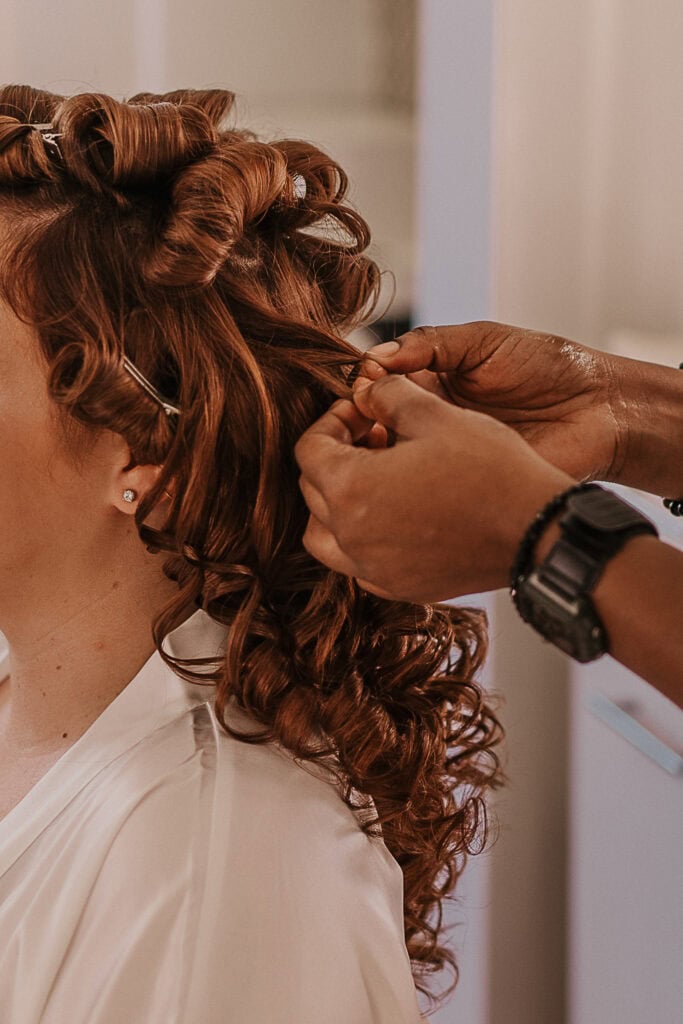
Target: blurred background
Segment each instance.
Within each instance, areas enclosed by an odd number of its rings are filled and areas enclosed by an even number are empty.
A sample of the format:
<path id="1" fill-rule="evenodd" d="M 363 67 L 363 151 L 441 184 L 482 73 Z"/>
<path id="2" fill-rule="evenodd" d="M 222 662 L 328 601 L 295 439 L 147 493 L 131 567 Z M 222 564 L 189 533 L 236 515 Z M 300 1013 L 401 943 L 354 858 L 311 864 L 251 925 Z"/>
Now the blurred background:
<path id="1" fill-rule="evenodd" d="M 544 0 L 210 0 L 121 0 L 116 6 L 73 0 L 5 0 L 0 45 L 3 81 L 26 83 L 64 93 L 104 90 L 122 99 L 140 90 L 219 87 L 239 93 L 239 120 L 268 138 L 299 135 L 335 155 L 352 178 L 351 198 L 373 228 L 373 255 L 385 270 L 380 320 L 354 339 L 363 348 L 417 324 L 492 319 L 567 336 L 593 346 L 674 366 L 683 360 L 683 136 L 679 122 L 683 99 L 683 7 L 678 0 L 577 0 L 553 5 Z M 492 649 L 481 680 L 504 699 L 509 785 L 496 799 L 497 839 L 468 869 L 447 914 L 462 973 L 451 1000 L 431 1018 L 437 1024 L 665 1024 L 683 1020 L 683 712 L 607 657 L 585 668 L 569 662 L 519 620 L 505 591 L 466 599 L 487 606 Z M 652 495 L 616 488 L 658 522 L 663 538 L 683 547 L 683 528 Z"/>

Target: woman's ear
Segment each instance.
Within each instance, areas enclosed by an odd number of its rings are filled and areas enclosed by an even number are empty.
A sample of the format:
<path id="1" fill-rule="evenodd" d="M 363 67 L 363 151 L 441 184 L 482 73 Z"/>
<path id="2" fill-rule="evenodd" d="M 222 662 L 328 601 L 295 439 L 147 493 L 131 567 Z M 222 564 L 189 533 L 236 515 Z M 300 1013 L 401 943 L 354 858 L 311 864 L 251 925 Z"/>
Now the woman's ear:
<path id="1" fill-rule="evenodd" d="M 117 508 L 129 514 L 134 514 L 141 498 L 154 487 L 164 466 L 147 465 L 143 466 L 139 465 L 119 474 L 117 491 L 114 495 L 114 502 Z M 157 503 L 157 508 L 166 503 L 173 497 L 168 491 L 164 490 L 162 499 Z"/>

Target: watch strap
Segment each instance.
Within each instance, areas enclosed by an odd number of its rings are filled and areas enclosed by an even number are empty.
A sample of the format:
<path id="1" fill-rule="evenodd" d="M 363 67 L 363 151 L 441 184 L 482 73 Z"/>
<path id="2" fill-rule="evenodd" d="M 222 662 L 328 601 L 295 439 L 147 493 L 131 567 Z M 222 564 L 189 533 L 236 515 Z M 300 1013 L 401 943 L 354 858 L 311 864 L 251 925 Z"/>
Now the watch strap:
<path id="1" fill-rule="evenodd" d="M 587 500 L 574 494 L 568 499 L 566 509 L 559 521 L 561 536 L 538 568 L 540 577 L 572 594 L 588 594 L 596 584 L 609 560 L 634 536 L 641 534 L 659 535 L 656 526 L 636 509 L 612 492 L 601 488 Z"/>
<path id="2" fill-rule="evenodd" d="M 511 594 L 521 617 L 547 639 L 579 661 L 593 660 L 609 650 L 609 639 L 589 595 L 610 559 L 635 535 L 647 533 L 659 536 L 655 525 L 634 507 L 614 493 L 596 484 L 574 486 L 555 498 L 538 514 L 525 535 L 514 568 L 518 572 L 511 585 Z M 533 554 L 538 536 L 558 508 L 563 509 L 559 522 L 562 533 L 542 562 L 533 568 Z"/>

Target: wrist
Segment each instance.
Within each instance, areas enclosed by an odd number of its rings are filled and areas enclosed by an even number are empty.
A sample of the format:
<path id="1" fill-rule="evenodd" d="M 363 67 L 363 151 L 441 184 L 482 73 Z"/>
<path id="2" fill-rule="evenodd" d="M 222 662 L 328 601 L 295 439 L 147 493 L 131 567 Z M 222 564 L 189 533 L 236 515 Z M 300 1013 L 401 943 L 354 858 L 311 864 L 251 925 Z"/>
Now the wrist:
<path id="1" fill-rule="evenodd" d="M 631 537 L 621 549 L 609 560 L 591 592 L 591 598 L 601 619 L 608 624 L 611 619 L 611 610 L 615 601 L 632 586 L 634 576 L 638 577 L 639 573 L 646 573 L 651 560 L 652 552 L 662 545 L 660 538 L 653 535 L 645 534 Z"/>
<path id="2" fill-rule="evenodd" d="M 683 370 L 619 356 L 609 356 L 607 360 L 612 378 L 610 405 L 620 427 L 620 451 L 606 479 L 662 496 L 683 497 Z"/>
<path id="3" fill-rule="evenodd" d="M 510 564 L 519 551 L 521 542 L 536 516 L 550 500 L 575 485 L 578 481 L 565 472 L 557 471 L 546 475 L 533 486 L 526 490 L 515 535 L 515 543 Z M 533 566 L 537 565 L 544 558 L 560 535 L 558 521 L 561 513 L 559 510 L 543 529 L 534 547 Z"/>
<path id="4" fill-rule="evenodd" d="M 510 575 L 510 593 L 520 615 L 544 637 L 580 662 L 592 661 L 610 651 L 610 624 L 601 618 L 600 611 L 605 601 L 610 604 L 619 588 L 619 572 L 623 571 L 622 548 L 634 545 L 640 553 L 637 541 L 644 537 L 657 539 L 655 524 L 630 504 L 594 482 L 582 481 L 551 499 L 536 516 L 525 536 Z M 598 583 L 607 590 L 598 589 L 599 604 L 593 600 Z M 626 561 L 631 565 L 632 555 Z"/>
<path id="5" fill-rule="evenodd" d="M 559 514 L 567 491 L 577 488 L 578 482 L 566 473 L 549 464 L 545 464 L 545 472 L 532 479 L 528 478 L 524 490 L 514 508 L 509 508 L 505 521 L 509 527 L 506 542 L 507 584 L 513 588 L 520 574 L 535 566 L 534 555 L 542 538 L 544 542 L 543 551 L 547 542 L 543 536 L 551 527 L 556 517 L 554 510 L 556 506 Z"/>

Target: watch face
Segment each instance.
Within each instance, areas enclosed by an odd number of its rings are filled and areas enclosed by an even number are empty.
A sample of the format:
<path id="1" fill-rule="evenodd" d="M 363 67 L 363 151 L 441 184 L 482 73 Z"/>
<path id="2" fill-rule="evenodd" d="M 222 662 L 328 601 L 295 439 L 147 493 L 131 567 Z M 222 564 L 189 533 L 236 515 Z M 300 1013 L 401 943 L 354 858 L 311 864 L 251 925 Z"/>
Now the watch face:
<path id="1" fill-rule="evenodd" d="M 538 578 L 535 571 L 522 582 L 518 590 L 518 606 L 523 618 L 545 638 L 567 654 L 581 662 L 593 660 L 607 651 L 606 634 L 590 600 L 584 596 L 568 601 Z"/>
<path id="2" fill-rule="evenodd" d="M 593 660 L 608 651 L 609 641 L 602 623 L 589 596 L 605 565 L 631 537 L 645 532 L 658 535 L 655 525 L 630 504 L 611 492 L 597 485 L 572 494 L 567 501 L 567 506 L 559 521 L 562 534 L 541 563 L 527 576 L 520 576 L 516 592 L 516 603 L 522 617 L 548 640 L 580 662 Z"/>

